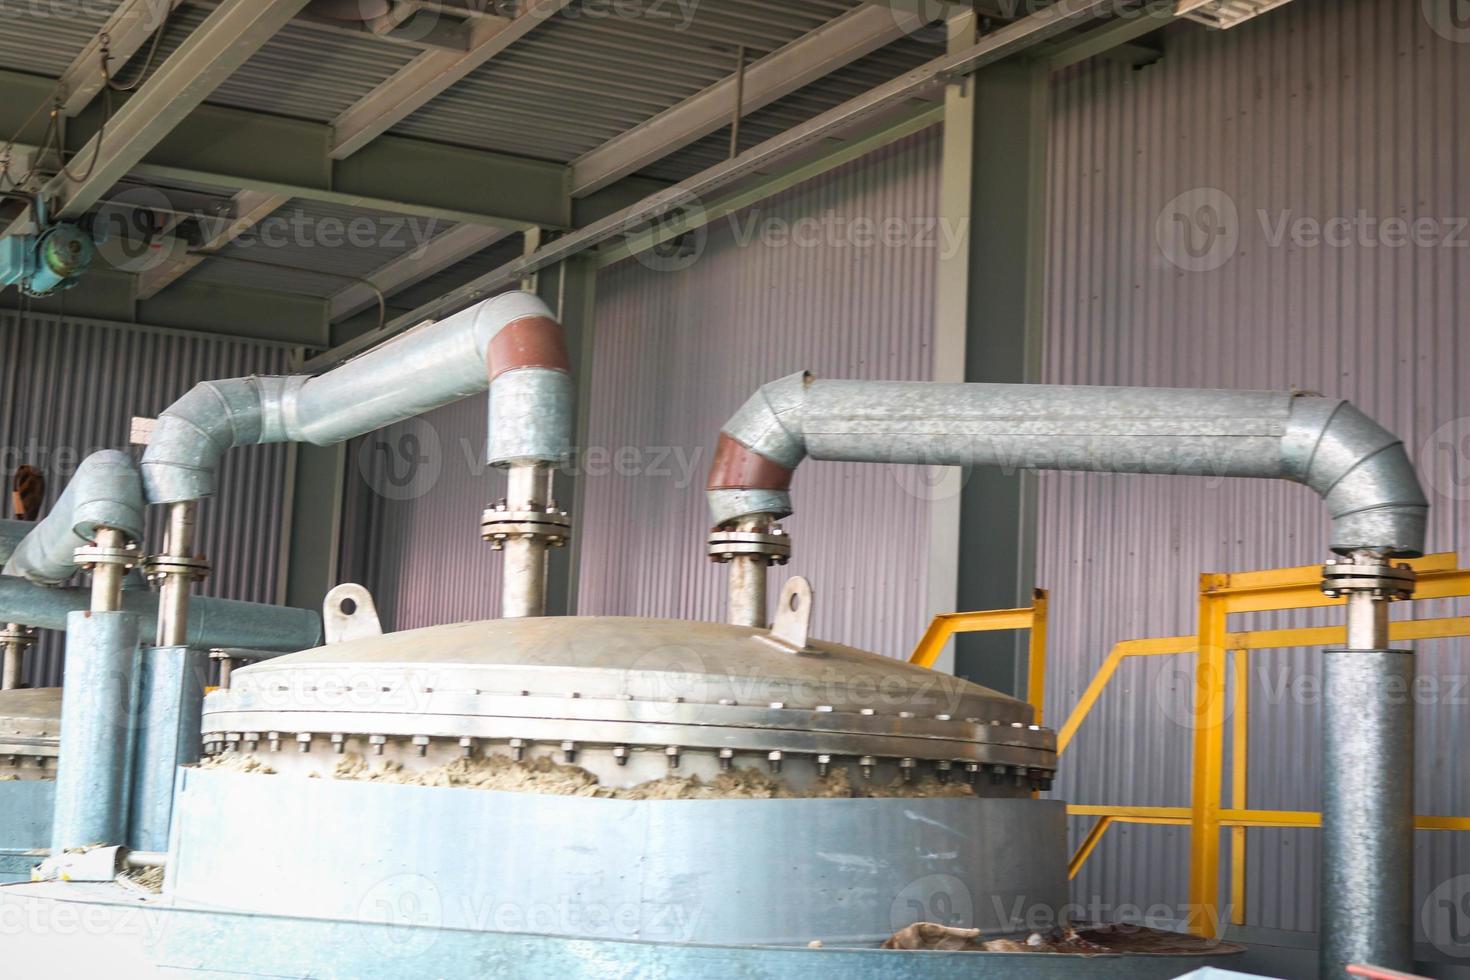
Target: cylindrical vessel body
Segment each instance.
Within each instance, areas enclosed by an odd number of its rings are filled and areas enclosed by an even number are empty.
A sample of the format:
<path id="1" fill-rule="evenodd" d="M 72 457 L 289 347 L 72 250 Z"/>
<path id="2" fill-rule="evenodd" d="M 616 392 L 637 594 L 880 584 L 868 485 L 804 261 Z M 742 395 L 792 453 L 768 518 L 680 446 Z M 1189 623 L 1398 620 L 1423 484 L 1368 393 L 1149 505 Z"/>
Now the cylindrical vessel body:
<path id="1" fill-rule="evenodd" d="M 73 612 L 68 618 L 61 722 L 62 738 L 58 765 L 52 843 L 53 851 L 90 845 L 124 843 L 127 824 L 130 763 L 133 749 L 139 638 L 137 617 L 127 612 Z"/>
<path id="2" fill-rule="evenodd" d="M 178 766 L 197 762 L 201 753 L 200 725 L 208 659 L 206 653 L 183 647 L 150 647 L 142 651 L 139 690 L 138 733 L 133 763 L 130 846 L 140 850 L 166 850 L 173 804 L 174 782 Z"/>
<path id="3" fill-rule="evenodd" d="M 1413 969 L 1412 930 L 1414 718 L 1413 689 L 1415 670 L 1413 655 L 1404 650 L 1327 650 L 1324 662 L 1322 817 L 1321 932 L 1320 977 L 1343 977 L 1346 964 L 1357 963 L 1408 971 Z"/>

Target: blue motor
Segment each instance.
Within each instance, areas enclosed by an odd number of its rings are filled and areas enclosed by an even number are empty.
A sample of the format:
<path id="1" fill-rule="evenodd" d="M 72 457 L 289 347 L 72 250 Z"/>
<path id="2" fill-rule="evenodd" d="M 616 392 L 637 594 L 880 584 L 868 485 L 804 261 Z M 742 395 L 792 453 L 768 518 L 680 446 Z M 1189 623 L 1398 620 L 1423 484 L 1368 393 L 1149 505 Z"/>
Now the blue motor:
<path id="1" fill-rule="evenodd" d="M 74 285 L 91 264 L 96 251 L 93 237 L 77 225 L 67 222 L 45 223 L 44 210 L 38 200 L 33 207 L 37 225 L 43 229 L 36 235 L 13 235 L 0 239 L 0 286 L 16 284 L 26 296 L 44 297 Z"/>

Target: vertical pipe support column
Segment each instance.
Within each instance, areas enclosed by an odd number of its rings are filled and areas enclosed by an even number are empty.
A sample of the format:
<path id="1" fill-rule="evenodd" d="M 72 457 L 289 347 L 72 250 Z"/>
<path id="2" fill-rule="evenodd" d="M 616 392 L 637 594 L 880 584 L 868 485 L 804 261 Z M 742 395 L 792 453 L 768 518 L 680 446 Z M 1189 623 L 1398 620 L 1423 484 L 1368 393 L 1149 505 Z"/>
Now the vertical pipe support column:
<path id="1" fill-rule="evenodd" d="M 161 582 L 154 646 L 146 648 L 140 655 L 137 701 L 137 733 L 131 748 L 128 845 L 141 850 L 165 850 L 172 813 L 174 780 L 178 765 L 196 762 L 200 755 L 200 727 L 207 653 L 189 649 L 189 603 L 191 586 L 208 575 L 209 562 L 196 553 L 198 500 L 183 500 L 168 504 L 168 523 L 163 555 L 152 556 L 145 565 L 149 579 Z"/>
<path id="2" fill-rule="evenodd" d="M 1378 555 L 1362 552 L 1324 566 L 1323 591 L 1329 596 L 1347 596 L 1347 646 L 1324 653 L 1323 698 L 1321 915 L 1319 967 L 1321 977 L 1342 976 L 1348 964 L 1368 964 L 1404 972 L 1413 970 L 1412 924 L 1414 753 L 1414 658 L 1409 651 L 1388 649 L 1389 602 L 1412 595 L 1415 577 L 1407 565 L 1393 565 Z"/>
<path id="3" fill-rule="evenodd" d="M 156 646 L 143 650 L 138 685 L 138 727 L 132 767 L 131 815 L 128 844 L 136 850 L 166 851 L 172 814 L 174 786 L 178 767 L 198 762 L 201 754 L 202 707 L 209 654 L 183 646 Z"/>
<path id="4" fill-rule="evenodd" d="M 21 624 L 8 623 L 0 634 L 0 646 L 3 646 L 3 668 L 0 668 L 0 690 L 11 690 L 21 687 L 26 653 L 35 644 L 35 630 Z"/>
<path id="5" fill-rule="evenodd" d="M 91 609 L 68 614 L 61 724 L 61 747 L 55 793 L 52 853 L 79 846 L 126 843 L 132 752 L 136 730 L 137 673 L 139 654 L 139 622 L 136 614 L 122 611 L 122 585 L 127 572 L 138 563 L 138 547 L 120 530 L 98 526 L 94 542 L 75 549 L 76 565 L 92 571 Z"/>
<path id="6" fill-rule="evenodd" d="M 758 514 L 711 530 L 708 541 L 708 554 L 714 562 L 729 565 L 727 619 L 730 624 L 759 629 L 768 629 L 768 574 L 771 564 L 787 564 L 791 554 L 791 538 L 770 514 Z"/>
<path id="7" fill-rule="evenodd" d="M 570 535 L 571 521 L 566 512 L 559 509 L 553 495 L 554 470 L 550 464 L 540 461 L 515 461 L 508 466 L 507 496 L 484 511 L 481 523 L 481 535 L 496 550 L 504 552 L 501 613 L 503 618 L 539 617 L 545 614 L 547 589 L 548 552 L 551 547 L 564 547 Z"/>

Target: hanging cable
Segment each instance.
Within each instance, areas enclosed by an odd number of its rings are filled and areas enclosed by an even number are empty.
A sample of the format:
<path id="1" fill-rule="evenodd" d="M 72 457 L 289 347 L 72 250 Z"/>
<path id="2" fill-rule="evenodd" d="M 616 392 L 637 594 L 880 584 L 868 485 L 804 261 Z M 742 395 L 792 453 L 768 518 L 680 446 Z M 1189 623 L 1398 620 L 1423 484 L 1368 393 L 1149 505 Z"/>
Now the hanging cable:
<path id="1" fill-rule="evenodd" d="M 130 92 L 135 90 L 147 76 L 152 68 L 163 36 L 167 29 L 173 9 L 171 0 L 162 0 L 163 12 L 161 21 L 152 38 L 146 59 L 136 78 L 128 83 L 121 83 L 112 78 L 107 79 L 105 87 L 118 92 Z"/>

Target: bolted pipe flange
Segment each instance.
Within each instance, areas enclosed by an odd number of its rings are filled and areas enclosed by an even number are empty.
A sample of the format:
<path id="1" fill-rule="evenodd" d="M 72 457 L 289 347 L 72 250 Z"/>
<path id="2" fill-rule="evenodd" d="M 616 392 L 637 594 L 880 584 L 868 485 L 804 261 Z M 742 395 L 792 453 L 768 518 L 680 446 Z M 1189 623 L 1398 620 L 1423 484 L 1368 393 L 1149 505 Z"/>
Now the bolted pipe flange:
<path id="1" fill-rule="evenodd" d="M 708 537 L 708 555 L 715 563 L 727 563 L 737 557 L 748 557 L 765 558 L 767 564 L 785 565 L 789 560 L 792 552 L 791 537 L 780 525 L 771 525 L 767 532 L 734 530 L 716 527 L 711 530 Z"/>
<path id="2" fill-rule="evenodd" d="M 489 542 L 494 550 L 502 550 L 506 540 L 513 538 L 543 539 L 549 547 L 564 547 L 571 534 L 571 519 L 567 512 L 556 508 L 554 503 L 543 510 L 510 510 L 505 500 L 500 500 L 483 511 L 480 528 L 483 539 Z"/>
<path id="3" fill-rule="evenodd" d="M 1375 556 L 1353 556 L 1345 559 L 1329 559 L 1323 566 L 1322 592 L 1327 596 L 1334 598 L 1345 595 L 1366 593 L 1389 601 L 1409 598 L 1414 594 L 1417 576 L 1409 564 L 1391 562 Z"/>
<path id="4" fill-rule="evenodd" d="M 34 629 L 20 624 L 7 624 L 0 631 L 0 645 L 19 647 L 24 650 L 34 645 L 36 641 L 36 633 Z"/>
<path id="5" fill-rule="evenodd" d="M 143 562 L 136 543 L 131 542 L 120 548 L 99 546 L 95 543 L 80 546 L 74 550 L 75 563 L 81 568 L 91 570 L 98 566 L 119 566 L 125 570 L 130 570 Z"/>
<path id="6" fill-rule="evenodd" d="M 201 581 L 207 577 L 211 569 L 210 561 L 201 556 L 156 555 L 148 557 L 141 563 L 146 578 L 150 581 L 159 581 L 170 576 L 178 576 L 193 581 Z"/>

